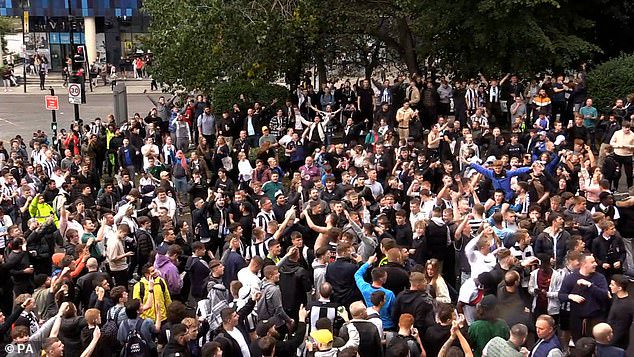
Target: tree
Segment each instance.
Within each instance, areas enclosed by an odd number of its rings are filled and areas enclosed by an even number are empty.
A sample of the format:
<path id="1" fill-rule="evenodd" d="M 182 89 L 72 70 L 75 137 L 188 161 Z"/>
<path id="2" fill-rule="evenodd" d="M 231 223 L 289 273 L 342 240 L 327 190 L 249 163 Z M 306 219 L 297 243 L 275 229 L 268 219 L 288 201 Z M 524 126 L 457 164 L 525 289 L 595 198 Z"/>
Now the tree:
<path id="1" fill-rule="evenodd" d="M 153 20 L 147 45 L 156 55 L 155 78 L 170 84 L 181 84 L 189 88 L 210 89 L 217 81 L 241 79 L 270 81 L 283 78 L 287 84 L 297 85 L 305 70 L 313 66 L 317 68 L 321 83 L 325 82 L 331 65 L 347 68 L 363 68 L 366 77 L 390 58 L 394 58 L 411 73 L 436 72 L 454 73 L 466 77 L 484 71 L 493 74 L 510 71 L 535 72 L 547 69 L 562 69 L 588 59 L 602 50 L 592 42 L 594 23 L 585 5 L 573 0 L 455 0 L 357 0 L 325 2 L 318 0 L 145 0 L 144 7 Z M 590 0 L 594 3 L 606 0 Z"/>
<path id="2" fill-rule="evenodd" d="M 12 24 L 9 18 L 5 17 L 0 17 L 0 67 L 2 67 L 4 62 L 4 53 L 6 53 L 6 49 L 7 43 L 4 37 L 9 33 L 10 33 L 12 26 Z"/>
<path id="3" fill-rule="evenodd" d="M 621 56 L 605 62 L 589 72 L 587 80 L 588 84 L 588 91 L 593 99 L 594 106 L 602 109 L 614 105 L 615 100 L 619 98 L 623 99 L 634 92 L 634 73 L 631 68 L 634 68 L 634 54 Z"/>

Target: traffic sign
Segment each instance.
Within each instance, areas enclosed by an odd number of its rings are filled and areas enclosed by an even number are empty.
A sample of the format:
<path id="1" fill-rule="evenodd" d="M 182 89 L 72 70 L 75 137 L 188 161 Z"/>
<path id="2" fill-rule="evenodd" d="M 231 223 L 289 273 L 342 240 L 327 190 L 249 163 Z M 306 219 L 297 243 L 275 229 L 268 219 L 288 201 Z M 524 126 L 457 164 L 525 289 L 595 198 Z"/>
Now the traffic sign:
<path id="1" fill-rule="evenodd" d="M 58 96 L 54 96 L 49 95 L 45 96 L 45 105 L 47 110 L 59 110 L 59 107 Z"/>
<path id="2" fill-rule="evenodd" d="M 74 104 L 81 104 L 81 85 L 76 83 L 70 83 L 68 87 L 69 99 L 69 103 Z"/>

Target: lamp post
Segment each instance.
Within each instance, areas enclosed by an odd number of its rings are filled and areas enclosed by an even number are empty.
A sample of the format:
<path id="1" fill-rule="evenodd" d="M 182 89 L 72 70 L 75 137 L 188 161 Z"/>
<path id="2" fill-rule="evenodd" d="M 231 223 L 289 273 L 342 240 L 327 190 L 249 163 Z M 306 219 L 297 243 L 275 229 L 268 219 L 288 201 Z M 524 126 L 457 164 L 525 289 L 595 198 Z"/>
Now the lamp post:
<path id="1" fill-rule="evenodd" d="M 26 35 L 29 25 L 28 26 L 29 16 L 28 9 L 30 6 L 29 0 L 21 0 L 22 16 L 21 18 L 22 22 L 22 36 L 24 53 L 23 68 L 23 89 L 25 94 L 27 91 L 27 82 L 26 69 L 26 65 L 28 54 L 27 55 Z"/>

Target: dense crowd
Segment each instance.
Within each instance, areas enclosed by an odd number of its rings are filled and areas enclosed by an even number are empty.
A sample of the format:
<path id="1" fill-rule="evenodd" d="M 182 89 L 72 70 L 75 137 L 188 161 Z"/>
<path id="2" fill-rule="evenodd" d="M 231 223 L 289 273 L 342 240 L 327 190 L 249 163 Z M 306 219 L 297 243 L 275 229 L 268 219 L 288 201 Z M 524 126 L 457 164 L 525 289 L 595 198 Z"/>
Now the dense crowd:
<path id="1" fill-rule="evenodd" d="M 152 99 L 150 113 L 125 120 L 111 116 L 73 124 L 53 139 L 38 130 L 31 139 L 18 136 L 0 148 L 1 177 L 0 222 L 0 325 L 1 355 L 16 356 L 357 356 L 617 356 L 634 355 L 630 341 L 634 303 L 627 292 L 633 272 L 634 204 L 632 177 L 634 95 L 616 100 L 613 107 L 596 109 L 586 92 L 583 72 L 566 81 L 563 76 L 523 82 L 510 73 L 499 81 L 482 77 L 466 82 L 400 76 L 396 80 L 326 83 L 316 90 L 307 80 L 288 97 L 262 104 L 241 96 L 231 108 L 214 108 L 204 95 Z"/>

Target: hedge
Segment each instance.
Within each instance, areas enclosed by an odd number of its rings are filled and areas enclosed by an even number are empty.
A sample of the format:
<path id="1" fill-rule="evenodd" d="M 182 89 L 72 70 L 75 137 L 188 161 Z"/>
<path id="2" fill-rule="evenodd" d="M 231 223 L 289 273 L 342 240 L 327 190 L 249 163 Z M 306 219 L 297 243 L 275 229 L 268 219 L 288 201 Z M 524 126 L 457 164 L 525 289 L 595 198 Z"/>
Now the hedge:
<path id="1" fill-rule="evenodd" d="M 250 105 L 254 102 L 258 101 L 264 106 L 268 106 L 274 99 L 278 99 L 278 105 L 283 104 L 286 99 L 292 95 L 286 87 L 279 85 L 261 82 L 240 81 L 238 82 L 227 82 L 218 84 L 214 89 L 212 93 L 212 102 L 214 106 L 214 111 L 220 113 L 226 110 L 231 110 L 232 106 L 237 103 L 242 106 L 246 105 Z M 239 99 L 241 94 L 245 97 L 246 103 Z M 245 110 L 245 108 L 240 109 Z"/>
<path id="2" fill-rule="evenodd" d="M 598 65 L 595 69 L 588 73 L 587 83 L 588 85 L 588 92 L 591 98 L 593 98 L 594 105 L 597 109 L 602 110 L 607 107 L 612 107 L 617 98 L 625 99 L 629 94 L 634 93 L 634 54 L 623 55 Z"/>

